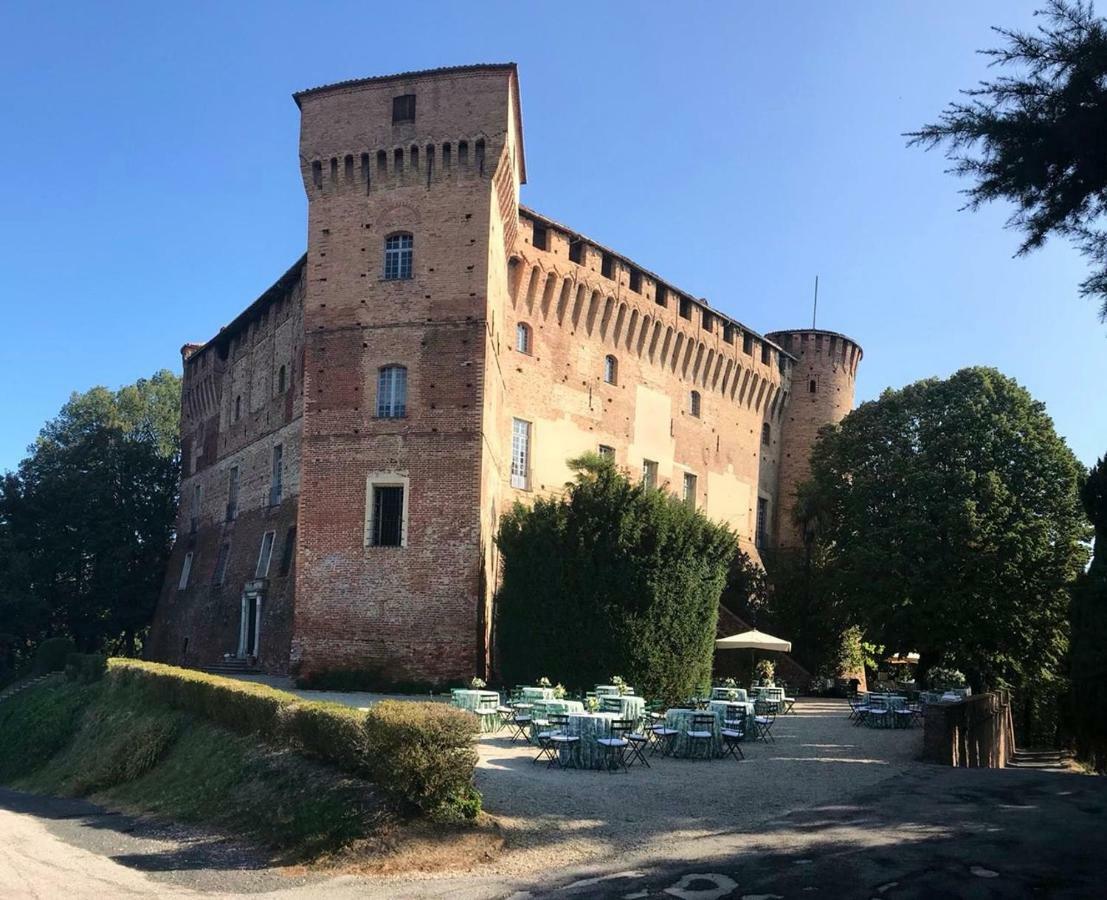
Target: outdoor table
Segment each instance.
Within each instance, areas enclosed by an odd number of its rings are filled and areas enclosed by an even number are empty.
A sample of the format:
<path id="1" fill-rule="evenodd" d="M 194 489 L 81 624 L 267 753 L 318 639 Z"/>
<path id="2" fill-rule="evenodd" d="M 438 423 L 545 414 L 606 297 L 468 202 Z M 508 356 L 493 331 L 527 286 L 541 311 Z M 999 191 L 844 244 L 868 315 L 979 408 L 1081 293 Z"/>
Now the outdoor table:
<path id="1" fill-rule="evenodd" d="M 747 740 L 752 740 L 756 737 L 754 720 L 755 712 L 755 704 L 751 701 L 710 700 L 708 704 L 708 710 L 714 713 L 721 727 L 726 720 L 728 708 L 733 707 L 738 707 L 742 709 L 744 720 L 744 733 Z"/>
<path id="2" fill-rule="evenodd" d="M 542 700 L 550 700 L 554 699 L 554 689 L 551 687 L 521 687 L 520 694 L 524 701 L 531 702 Z"/>
<path id="3" fill-rule="evenodd" d="M 613 685 L 596 685 L 594 694 L 598 697 L 617 695 L 621 694 L 620 687 Z M 633 689 L 628 686 L 623 686 L 629 695 L 633 693 Z"/>
<path id="4" fill-rule="evenodd" d="M 645 698 L 627 694 L 618 696 L 606 695 L 600 699 L 602 711 L 617 713 L 620 718 L 636 723 L 641 719 L 645 711 Z M 607 708 L 608 705 L 618 702 L 618 710 Z"/>
<path id="5" fill-rule="evenodd" d="M 592 713 L 570 714 L 567 725 L 562 729 L 564 733 L 581 738 L 575 749 L 565 745 L 559 749 L 560 761 L 563 766 L 570 763 L 570 754 L 574 753 L 578 754 L 576 762 L 581 768 L 602 769 L 607 758 L 597 739 L 610 736 L 612 722 L 621 717 L 616 713 L 602 713 Z"/>
<path id="6" fill-rule="evenodd" d="M 583 714 L 585 710 L 582 701 L 551 698 L 549 699 L 536 700 L 533 705 L 535 713 L 547 716 L 551 714 Z"/>
<path id="7" fill-rule="evenodd" d="M 499 694 L 495 691 L 462 689 L 452 691 L 452 703 L 455 707 L 472 712 L 477 715 L 480 721 L 480 731 L 484 733 L 496 731 L 500 728 L 501 724 L 497 710 L 500 700 Z"/>
<path id="8" fill-rule="evenodd" d="M 748 700 L 747 690 L 741 688 L 713 687 L 711 694 L 711 700 L 732 700 L 736 702 L 744 702 Z"/>
<path id="9" fill-rule="evenodd" d="M 754 698 L 783 704 L 785 693 L 784 689 L 779 687 L 760 686 L 751 688 L 750 693 Z"/>
<path id="10" fill-rule="evenodd" d="M 684 709 L 671 709 L 666 712 L 666 726 L 679 732 L 672 740 L 671 747 L 671 756 L 682 758 L 689 755 L 692 742 L 685 733 L 693 728 L 693 715 L 704 715 L 703 711 Z M 721 757 L 723 753 L 723 743 L 720 733 L 720 729 L 723 713 L 715 712 L 712 730 L 712 736 L 711 757 Z"/>

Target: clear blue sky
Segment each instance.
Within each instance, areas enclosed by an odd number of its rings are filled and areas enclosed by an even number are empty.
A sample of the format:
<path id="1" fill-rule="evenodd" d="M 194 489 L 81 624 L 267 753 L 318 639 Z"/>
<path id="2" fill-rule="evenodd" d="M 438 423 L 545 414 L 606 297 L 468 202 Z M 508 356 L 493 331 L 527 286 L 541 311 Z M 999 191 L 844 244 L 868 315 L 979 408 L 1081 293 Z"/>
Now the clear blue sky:
<path id="1" fill-rule="evenodd" d="M 41 426 L 75 389 L 127 383 L 165 366 L 179 371 L 179 346 L 211 336 L 290 265 L 305 248 L 305 200 L 298 172 L 295 90 L 348 78 L 463 63 L 515 60 L 520 64 L 528 173 L 523 202 L 617 249 L 758 330 L 808 325 L 814 275 L 820 275 L 820 326 L 849 334 L 864 346 L 857 400 L 872 398 L 883 389 L 974 364 L 996 365 L 1045 402 L 1060 431 L 1086 464 L 1107 450 L 1107 329 L 1076 291 L 1086 265 L 1062 242 L 1024 259 L 1012 259 L 1018 236 L 1003 229 L 1005 208 L 966 213 L 941 155 L 906 149 L 900 133 L 933 119 L 957 91 L 985 75 L 985 62 L 973 50 L 993 43 L 989 24 L 1029 25 L 1034 2 L 703 3 L 676 7 L 669 3 L 279 3 L 7 3 L 2 6 L 0 185 L 0 301 L 5 332 L 0 343 L 0 470 L 15 466 Z"/>

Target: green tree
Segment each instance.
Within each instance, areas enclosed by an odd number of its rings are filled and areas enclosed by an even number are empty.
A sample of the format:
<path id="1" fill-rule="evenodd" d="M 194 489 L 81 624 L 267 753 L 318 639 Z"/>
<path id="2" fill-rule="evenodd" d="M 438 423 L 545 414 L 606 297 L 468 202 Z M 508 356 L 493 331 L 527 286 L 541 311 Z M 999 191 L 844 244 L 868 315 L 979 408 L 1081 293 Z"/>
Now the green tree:
<path id="1" fill-rule="evenodd" d="M 518 504 L 503 517 L 497 540 L 503 559 L 503 580 L 497 596 L 496 627 L 499 672 L 507 683 L 526 683 L 544 674 L 581 689 L 620 674 L 640 691 L 669 702 L 682 699 L 709 685 L 719 602 L 736 545 L 735 535 L 669 494 L 631 482 L 608 461 L 592 454 L 571 462 L 577 474 L 563 496 L 538 500 L 529 508 Z"/>
<path id="2" fill-rule="evenodd" d="M 68 635 L 85 651 L 111 649 L 134 654 L 151 619 L 171 543 L 176 510 L 179 469 L 178 445 L 179 381 L 171 372 L 164 371 L 113 393 L 101 386 L 71 397 L 57 417 L 46 424 L 16 472 L 7 474 L 0 486 L 0 634 L 7 634 L 15 656 L 25 656 L 36 642 L 49 635 Z"/>
<path id="3" fill-rule="evenodd" d="M 881 395 L 821 434 L 812 455 L 812 487 L 825 511 L 822 538 L 834 574 L 835 590 L 851 621 L 861 626 L 868 638 L 894 652 L 920 652 L 920 676 L 940 660 L 965 672 L 977 688 L 1003 683 L 1025 685 L 1060 669 L 1067 646 L 1067 589 L 1087 560 L 1087 526 L 1076 494 L 1085 470 L 1055 431 L 1043 407 L 1026 390 L 994 369 L 969 367 L 944 380 L 928 379 Z"/>
<path id="4" fill-rule="evenodd" d="M 1002 76 L 962 92 L 967 100 L 950 104 L 937 121 L 909 134 L 910 144 L 931 148 L 942 145 L 953 164 L 952 173 L 975 180 L 965 192 L 970 211 L 1000 198 L 1016 205 L 1007 225 L 1024 233 L 1018 256 L 1042 246 L 1051 234 L 1072 240 L 1093 264 L 1093 272 L 1081 285 L 1082 294 L 1099 298 L 1101 319 L 1107 320 L 1107 233 L 1102 226 L 1107 209 L 1107 39 L 1107 21 L 1096 16 L 1091 2 L 1053 0 L 1037 13 L 1046 23 L 1029 33 L 999 28 L 992 29 L 1005 41 L 1002 47 L 980 51 L 999 67 L 1015 67 L 1016 74 Z"/>

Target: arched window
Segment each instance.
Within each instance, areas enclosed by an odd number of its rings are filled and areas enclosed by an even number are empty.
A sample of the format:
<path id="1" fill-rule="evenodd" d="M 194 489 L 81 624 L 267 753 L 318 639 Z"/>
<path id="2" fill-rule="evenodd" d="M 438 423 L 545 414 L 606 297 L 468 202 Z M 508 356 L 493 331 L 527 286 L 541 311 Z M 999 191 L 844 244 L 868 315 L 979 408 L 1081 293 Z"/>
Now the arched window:
<path id="1" fill-rule="evenodd" d="M 525 323 L 518 323 L 516 329 L 516 344 L 515 346 L 517 351 L 529 355 L 531 352 L 531 331 L 530 326 Z"/>
<path id="2" fill-rule="evenodd" d="M 689 401 L 690 414 L 694 417 L 700 418 L 701 414 L 701 394 L 697 391 L 694 390 L 690 392 Z"/>
<path id="3" fill-rule="evenodd" d="M 605 357 L 604 366 L 604 381 L 609 384 L 617 384 L 618 368 L 618 362 L 615 356 L 609 355 Z"/>
<path id="4" fill-rule="evenodd" d="M 761 442 L 763 446 L 769 446 L 771 442 L 771 427 L 769 423 L 762 424 Z"/>
<path id="5" fill-rule="evenodd" d="M 401 418 L 406 416 L 407 374 L 406 366 L 386 366 L 379 370 L 376 416 L 380 418 Z"/>
<path id="6" fill-rule="evenodd" d="M 413 236 L 408 233 L 399 233 L 386 237 L 385 246 L 384 277 L 387 280 L 395 280 L 410 279 L 412 275 L 413 247 Z"/>
<path id="7" fill-rule="evenodd" d="M 284 393 L 286 389 L 286 369 L 284 365 L 281 365 L 278 371 L 277 384 L 277 389 L 278 393 Z"/>
<path id="8" fill-rule="evenodd" d="M 235 397 L 234 412 L 234 421 L 236 422 L 240 420 L 241 414 L 241 396 L 239 395 Z"/>

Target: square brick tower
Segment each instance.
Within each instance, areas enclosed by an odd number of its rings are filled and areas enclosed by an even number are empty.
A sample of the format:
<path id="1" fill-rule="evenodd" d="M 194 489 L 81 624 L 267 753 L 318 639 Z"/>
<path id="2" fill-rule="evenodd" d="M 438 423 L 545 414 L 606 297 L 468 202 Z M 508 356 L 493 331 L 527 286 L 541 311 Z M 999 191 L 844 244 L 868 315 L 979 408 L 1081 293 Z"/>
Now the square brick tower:
<path id="1" fill-rule="evenodd" d="M 304 290 L 304 395 L 301 488 L 291 665 L 297 671 L 372 667 L 394 678 L 445 680 L 485 672 L 488 664 L 492 536 L 500 481 L 489 473 L 499 444 L 481 431 L 483 421 L 497 422 L 501 399 L 484 389 L 496 360 L 494 310 L 503 308 L 508 289 L 507 258 L 516 236 L 519 185 L 525 178 L 517 73 L 514 64 L 468 66 L 347 82 L 304 91 L 294 97 L 302 112 L 300 163 L 309 208 Z"/>

